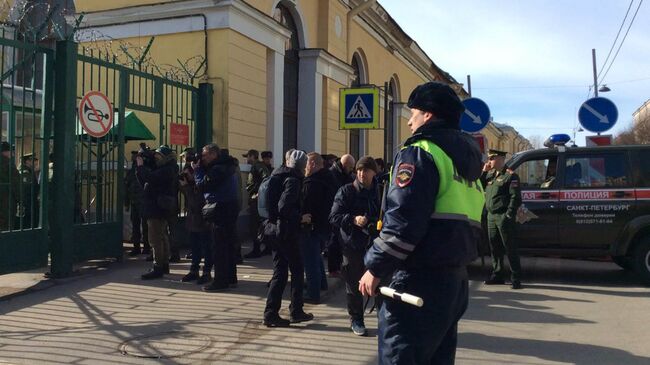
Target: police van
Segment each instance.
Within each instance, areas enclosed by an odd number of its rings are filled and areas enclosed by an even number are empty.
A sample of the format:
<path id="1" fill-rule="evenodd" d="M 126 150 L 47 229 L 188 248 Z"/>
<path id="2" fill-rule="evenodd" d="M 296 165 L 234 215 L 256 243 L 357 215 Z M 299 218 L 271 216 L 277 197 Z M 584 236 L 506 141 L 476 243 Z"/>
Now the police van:
<path id="1" fill-rule="evenodd" d="M 614 262 L 625 269 L 634 270 L 646 283 L 650 285 L 650 145 L 628 146 L 566 147 L 561 140 L 549 148 L 527 151 L 516 154 L 507 163 L 508 168 L 513 170 L 520 176 L 522 195 L 522 205 L 517 214 L 518 227 L 516 237 L 522 253 L 538 255 L 557 255 L 565 257 L 611 257 Z"/>

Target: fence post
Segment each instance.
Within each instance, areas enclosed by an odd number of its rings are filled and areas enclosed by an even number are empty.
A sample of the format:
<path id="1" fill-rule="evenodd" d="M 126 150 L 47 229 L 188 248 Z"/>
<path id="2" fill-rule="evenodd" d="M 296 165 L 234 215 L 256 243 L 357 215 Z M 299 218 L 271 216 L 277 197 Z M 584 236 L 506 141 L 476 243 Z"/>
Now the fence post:
<path id="1" fill-rule="evenodd" d="M 196 118 L 197 126 L 195 129 L 196 133 L 195 139 L 197 151 L 200 152 L 199 149 L 211 142 L 213 139 L 212 133 L 213 117 L 213 99 L 214 91 L 212 83 L 199 83 L 198 97 L 197 120 Z"/>
<path id="2" fill-rule="evenodd" d="M 75 190 L 75 166 L 76 122 L 77 58 L 78 46 L 74 41 L 57 41 L 56 48 L 55 70 L 54 123 L 54 158 L 53 185 L 52 189 L 53 213 L 50 218 L 52 223 L 50 231 L 51 237 L 51 276 L 56 277 L 63 277 L 68 276 L 72 273 L 74 252 L 73 251 L 73 234 Z"/>

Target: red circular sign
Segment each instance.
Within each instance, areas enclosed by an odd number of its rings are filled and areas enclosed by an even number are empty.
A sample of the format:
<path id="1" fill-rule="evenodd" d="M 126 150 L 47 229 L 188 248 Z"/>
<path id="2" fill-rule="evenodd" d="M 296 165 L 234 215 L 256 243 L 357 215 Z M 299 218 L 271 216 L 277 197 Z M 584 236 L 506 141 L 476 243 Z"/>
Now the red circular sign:
<path id="1" fill-rule="evenodd" d="M 79 119 L 82 126 L 88 135 L 98 138 L 105 136 L 109 132 L 113 125 L 113 121 L 114 117 L 112 104 L 105 95 L 98 91 L 90 91 L 84 95 L 79 105 Z"/>

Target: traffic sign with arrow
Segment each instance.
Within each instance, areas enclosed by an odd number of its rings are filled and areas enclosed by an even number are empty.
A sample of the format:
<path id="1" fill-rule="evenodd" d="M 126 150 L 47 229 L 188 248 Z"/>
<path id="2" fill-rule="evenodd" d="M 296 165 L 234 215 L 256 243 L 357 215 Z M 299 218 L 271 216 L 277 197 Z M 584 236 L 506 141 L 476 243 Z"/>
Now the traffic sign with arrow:
<path id="1" fill-rule="evenodd" d="M 578 116 L 579 121 L 583 128 L 592 132 L 599 133 L 606 131 L 615 125 L 618 117 L 618 111 L 616 105 L 609 99 L 602 97 L 596 97 L 585 101 L 579 109 Z"/>
<path id="2" fill-rule="evenodd" d="M 478 98 L 468 98 L 463 101 L 463 105 L 465 106 L 465 110 L 462 116 L 461 115 L 460 126 L 461 130 L 471 133 L 477 132 L 483 129 L 489 122 L 491 117 L 489 108 L 485 102 Z"/>

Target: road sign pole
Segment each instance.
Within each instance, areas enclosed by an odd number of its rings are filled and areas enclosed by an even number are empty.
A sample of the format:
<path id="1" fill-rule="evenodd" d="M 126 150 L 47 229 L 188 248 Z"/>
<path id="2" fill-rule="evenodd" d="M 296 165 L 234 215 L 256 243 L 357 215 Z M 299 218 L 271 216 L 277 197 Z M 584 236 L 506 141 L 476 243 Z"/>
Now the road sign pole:
<path id="1" fill-rule="evenodd" d="M 471 82 L 471 76 L 469 75 L 467 75 L 467 79 L 468 91 L 469 97 L 472 97 Z"/>
<path id="2" fill-rule="evenodd" d="M 598 97 L 598 93 L 597 76 L 596 56 L 596 52 L 595 49 L 592 49 L 592 64 L 593 68 L 594 88 L 594 93 L 595 97 Z"/>
<path id="3" fill-rule="evenodd" d="M 388 104 L 388 84 L 386 81 L 384 84 L 384 154 L 383 158 L 386 163 L 389 153 L 390 146 L 388 144 L 389 136 L 389 132 L 391 127 L 388 122 L 389 117 Z"/>

